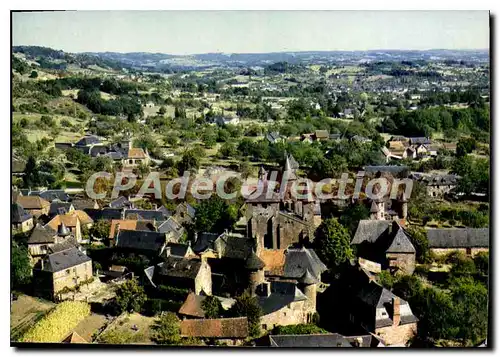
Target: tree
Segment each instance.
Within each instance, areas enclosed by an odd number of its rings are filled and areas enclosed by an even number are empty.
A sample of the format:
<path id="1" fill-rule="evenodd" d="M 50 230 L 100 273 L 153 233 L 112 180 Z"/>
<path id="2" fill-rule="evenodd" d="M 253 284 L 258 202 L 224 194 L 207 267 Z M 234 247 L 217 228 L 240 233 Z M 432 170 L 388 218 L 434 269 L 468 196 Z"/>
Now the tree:
<path id="1" fill-rule="evenodd" d="M 229 313 L 231 316 L 238 317 L 246 316 L 248 320 L 249 334 L 254 337 L 259 336 L 260 334 L 260 318 L 262 315 L 262 311 L 256 297 L 252 297 L 249 293 L 246 292 L 241 295 L 237 297 L 234 305 L 230 308 Z"/>
<path id="2" fill-rule="evenodd" d="M 181 159 L 178 164 L 177 167 L 180 173 L 184 173 L 186 171 L 197 171 L 200 165 L 200 160 L 201 158 L 199 154 L 196 150 L 192 149 L 185 151 L 182 156 Z"/>
<path id="3" fill-rule="evenodd" d="M 368 208 L 362 203 L 359 201 L 349 206 L 349 207 L 344 210 L 340 218 L 339 217 L 339 222 L 348 229 L 351 235 L 355 235 L 354 234 L 359 224 L 359 220 L 368 219 L 370 214 Z"/>
<path id="4" fill-rule="evenodd" d="M 295 335 L 316 334 L 320 334 L 329 333 L 325 329 L 321 328 L 314 324 L 310 323 L 311 324 L 301 324 L 281 326 L 276 326 L 273 330 L 273 335 Z"/>
<path id="5" fill-rule="evenodd" d="M 419 263 L 428 263 L 430 259 L 430 253 L 428 245 L 428 241 L 426 232 L 424 229 L 412 228 L 411 227 L 408 229 L 409 237 L 416 250 L 416 258 Z"/>
<path id="6" fill-rule="evenodd" d="M 202 307 L 205 313 L 205 318 L 214 319 L 220 317 L 221 313 L 223 310 L 221 303 L 215 296 L 208 296 L 203 300 L 202 305 Z"/>
<path id="7" fill-rule="evenodd" d="M 27 250 L 25 247 L 18 245 L 19 244 L 12 239 L 11 262 L 11 281 L 12 287 L 18 287 L 28 283 L 31 277 L 31 270 L 30 261 Z"/>
<path id="8" fill-rule="evenodd" d="M 29 156 L 25 167 L 23 179 L 24 183 L 24 187 L 29 188 L 33 188 L 37 187 L 40 183 L 40 178 L 36 160 L 33 156 Z"/>
<path id="9" fill-rule="evenodd" d="M 237 153 L 236 147 L 233 143 L 229 142 L 226 142 L 220 147 L 219 151 L 219 153 L 223 158 L 227 158 L 235 156 Z"/>
<path id="10" fill-rule="evenodd" d="M 106 220 L 101 219 L 94 223 L 92 227 L 90 229 L 90 235 L 96 238 L 101 239 L 105 239 L 109 238 L 110 230 L 110 222 Z"/>
<path id="11" fill-rule="evenodd" d="M 37 71 L 32 71 L 29 77 L 34 79 L 38 77 L 38 75 Z"/>
<path id="12" fill-rule="evenodd" d="M 127 280 L 127 281 L 119 286 L 116 291 L 116 302 L 121 312 L 128 311 L 139 311 L 147 299 L 147 297 L 144 291 L 143 287 L 139 286 L 137 279 Z"/>
<path id="13" fill-rule="evenodd" d="M 165 106 L 161 106 L 158 111 L 158 114 L 162 115 L 162 116 L 166 114 L 166 110 Z"/>
<path id="14" fill-rule="evenodd" d="M 489 274 L 489 256 L 488 252 L 479 252 L 474 258 L 474 262 L 478 273 L 484 276 L 488 276 Z"/>
<path id="15" fill-rule="evenodd" d="M 153 338 L 158 344 L 167 345 L 177 345 L 181 344 L 180 329 L 180 321 L 176 314 L 172 312 L 167 312 L 160 315 L 160 316 L 153 327 L 154 334 Z"/>
<path id="16" fill-rule="evenodd" d="M 350 244 L 350 236 L 346 228 L 338 222 L 337 218 L 330 218 L 325 220 L 324 220 L 316 232 L 316 236 L 314 242 L 314 246 L 320 258 L 330 270 L 334 270 L 349 259 L 353 258 L 353 253 Z"/>
<path id="17" fill-rule="evenodd" d="M 238 218 L 238 211 L 233 209 L 233 205 L 219 197 L 214 195 L 212 195 L 209 200 L 204 200 L 196 207 L 195 224 L 197 231 L 204 232 L 209 232 L 220 233 L 224 231 L 224 229 L 230 229 L 237 220 Z"/>

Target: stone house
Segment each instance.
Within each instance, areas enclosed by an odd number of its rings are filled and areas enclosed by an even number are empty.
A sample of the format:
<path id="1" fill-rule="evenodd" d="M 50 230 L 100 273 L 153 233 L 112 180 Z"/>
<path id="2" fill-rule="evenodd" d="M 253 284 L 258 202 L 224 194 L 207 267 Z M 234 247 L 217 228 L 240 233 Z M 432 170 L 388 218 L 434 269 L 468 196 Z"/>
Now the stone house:
<path id="1" fill-rule="evenodd" d="M 431 252 L 437 255 L 445 255 L 457 251 L 473 257 L 480 252 L 489 252 L 489 228 L 452 228 L 450 229 L 429 229 L 427 232 L 428 246 Z"/>
<path id="2" fill-rule="evenodd" d="M 70 230 L 71 234 L 75 237 L 78 242 L 82 242 L 82 231 L 83 227 L 89 228 L 93 225 L 93 221 L 87 213 L 83 211 L 78 210 L 74 210 L 70 212 L 65 214 L 59 214 L 53 217 L 47 224 L 53 230 L 57 230 L 60 225 L 63 224 Z"/>
<path id="3" fill-rule="evenodd" d="M 415 268 L 416 250 L 405 231 L 397 221 L 373 220 L 361 220 L 350 244 L 356 246 L 358 256 L 381 264 L 382 268 L 394 272 L 399 272 L 411 275 Z"/>
<path id="4" fill-rule="evenodd" d="M 148 231 L 136 230 L 126 230 L 120 228 L 117 232 L 115 238 L 115 249 L 124 253 L 128 253 L 143 254 L 149 257 L 157 257 L 161 255 L 166 248 L 167 240 L 166 235 L 163 233 L 147 230 Z"/>
<path id="5" fill-rule="evenodd" d="M 123 166 L 130 167 L 135 167 L 141 165 L 149 165 L 150 160 L 149 155 L 147 149 L 145 150 L 141 148 L 130 148 L 127 153 L 127 156 L 122 161 Z"/>
<path id="6" fill-rule="evenodd" d="M 120 230 L 131 231 L 145 231 L 156 232 L 156 225 L 155 221 L 147 220 L 120 219 L 111 220 L 109 236 L 110 244 L 112 246 L 116 244 L 115 239 L 117 235 Z"/>
<path id="7" fill-rule="evenodd" d="M 63 223 L 58 227 L 57 231 L 52 229 L 50 226 L 42 226 L 38 222 L 28 239 L 27 244 L 28 252 L 31 258 L 31 261 L 33 265 L 37 262 L 44 256 L 64 247 L 76 246 L 78 243 L 67 227 Z M 53 247 L 58 246 L 58 249 Z"/>
<path id="8" fill-rule="evenodd" d="M 21 205 L 17 203 L 13 203 L 11 207 L 11 219 L 12 229 L 22 232 L 27 232 L 33 228 L 33 216 L 25 210 Z"/>
<path id="9" fill-rule="evenodd" d="M 348 293 L 350 304 L 350 311 L 349 316 L 351 323 L 360 326 L 368 332 L 373 334 L 383 341 L 386 346 L 396 345 L 403 346 L 407 344 L 410 339 L 416 335 L 418 318 L 413 314 L 408 302 L 400 298 L 378 284 L 374 282 L 369 282 L 358 287 Z"/>
<path id="10" fill-rule="evenodd" d="M 233 346 L 241 345 L 243 341 L 249 336 L 248 327 L 248 322 L 247 317 L 238 317 L 234 318 L 204 319 L 187 319 L 180 322 L 180 333 L 182 337 L 189 337 L 216 340 L 220 343 L 225 343 L 226 345 Z"/>
<path id="11" fill-rule="evenodd" d="M 71 212 L 75 210 L 74 207 L 71 202 L 64 202 L 57 200 L 55 200 L 50 203 L 49 213 L 49 217 L 53 217 L 60 214 L 63 215 L 67 213 Z"/>
<path id="12" fill-rule="evenodd" d="M 205 259 L 189 259 L 171 256 L 167 256 L 163 262 L 145 269 L 145 275 L 148 282 L 154 287 L 164 285 L 188 289 L 198 295 L 202 293 L 208 295 L 212 295 L 212 285 L 211 270 L 210 266 Z"/>
<path id="13" fill-rule="evenodd" d="M 85 254 L 75 247 L 73 247 L 50 254 L 41 259 L 38 265 L 34 268 L 33 273 L 34 281 L 36 281 L 35 288 L 38 295 L 49 297 L 51 299 L 56 299 L 59 294 L 63 294 L 66 290 L 75 288 L 89 281 L 92 277 L 92 260 Z"/>
<path id="14" fill-rule="evenodd" d="M 189 203 L 185 202 L 179 204 L 176 208 L 174 213 L 173 216 L 178 223 L 182 225 L 189 224 L 193 223 L 195 218 L 196 210 Z"/>
<path id="15" fill-rule="evenodd" d="M 38 196 L 32 196 L 18 195 L 16 203 L 22 206 L 24 209 L 35 217 L 38 217 L 42 215 L 48 215 L 50 207 L 50 203 L 46 200 Z"/>
<path id="16" fill-rule="evenodd" d="M 455 188 L 457 184 L 458 178 L 456 175 L 432 175 L 434 176 L 424 177 L 421 180 L 426 186 L 427 195 L 431 197 L 442 197 L 446 194 L 451 192 Z"/>

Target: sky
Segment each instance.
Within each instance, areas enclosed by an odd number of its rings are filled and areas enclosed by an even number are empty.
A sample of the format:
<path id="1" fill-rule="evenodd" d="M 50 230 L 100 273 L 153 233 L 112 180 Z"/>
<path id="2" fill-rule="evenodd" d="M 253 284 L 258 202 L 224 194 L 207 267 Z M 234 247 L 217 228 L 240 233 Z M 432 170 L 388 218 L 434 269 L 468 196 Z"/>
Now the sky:
<path id="1" fill-rule="evenodd" d="M 44 46 L 68 52 L 155 52 L 173 54 L 188 54 L 213 52 L 236 53 L 248 53 L 302 51 L 399 49 L 489 49 L 489 13 L 485 11 L 71 11 L 61 12 L 28 12 L 12 14 L 12 35 L 13 45 L 33 45 Z"/>

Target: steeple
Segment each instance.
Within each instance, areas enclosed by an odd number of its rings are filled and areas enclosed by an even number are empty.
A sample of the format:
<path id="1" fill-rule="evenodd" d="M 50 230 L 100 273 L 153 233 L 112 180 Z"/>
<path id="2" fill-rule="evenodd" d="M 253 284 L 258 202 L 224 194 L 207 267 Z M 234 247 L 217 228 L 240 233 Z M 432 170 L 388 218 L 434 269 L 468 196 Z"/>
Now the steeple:
<path id="1" fill-rule="evenodd" d="M 58 226 L 58 230 L 57 232 L 58 236 L 63 237 L 69 236 L 70 232 L 64 223 L 65 222 L 60 222 L 62 223 Z"/>

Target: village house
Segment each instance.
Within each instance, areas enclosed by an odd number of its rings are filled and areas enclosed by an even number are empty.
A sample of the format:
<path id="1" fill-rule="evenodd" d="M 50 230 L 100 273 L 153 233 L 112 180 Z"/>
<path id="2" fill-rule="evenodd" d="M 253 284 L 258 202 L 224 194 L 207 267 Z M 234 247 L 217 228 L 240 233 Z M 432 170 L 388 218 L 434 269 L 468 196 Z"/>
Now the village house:
<path id="1" fill-rule="evenodd" d="M 113 219 L 110 224 L 110 230 L 109 235 L 110 245 L 114 245 L 115 238 L 120 230 L 135 231 L 150 231 L 155 232 L 156 230 L 155 221 L 144 220 L 122 219 L 117 220 Z"/>
<path id="2" fill-rule="evenodd" d="M 109 202 L 108 207 L 113 208 L 126 208 L 130 209 L 135 207 L 134 206 L 133 204 L 127 197 L 123 196 L 119 196 L 119 197 Z"/>
<path id="3" fill-rule="evenodd" d="M 418 319 L 413 313 L 408 302 L 395 295 L 391 292 L 375 282 L 370 282 L 354 289 L 348 293 L 349 299 L 351 303 L 349 307 L 350 313 L 350 319 L 353 324 L 359 325 L 368 332 L 373 334 L 383 341 L 384 345 L 389 346 L 405 346 L 411 338 L 415 336 L 417 332 L 417 325 Z"/>
<path id="4" fill-rule="evenodd" d="M 315 141 L 324 141 L 329 139 L 329 134 L 328 130 L 316 130 L 313 137 Z"/>
<path id="5" fill-rule="evenodd" d="M 38 295 L 54 299 L 70 290 L 89 282 L 92 278 L 92 260 L 85 254 L 75 247 L 70 248 L 47 255 L 40 260 L 38 265 L 33 269 L 33 277 L 36 282 L 35 287 Z"/>
<path id="6" fill-rule="evenodd" d="M 178 223 L 182 225 L 189 224 L 193 223 L 195 218 L 196 210 L 189 203 L 185 202 L 179 204 L 176 208 L 174 214 L 173 212 L 173 216 Z"/>
<path id="7" fill-rule="evenodd" d="M 280 132 L 269 132 L 266 136 L 266 138 L 269 142 L 270 144 L 274 144 L 285 141 L 284 140 L 284 138 L 278 133 Z"/>
<path id="8" fill-rule="evenodd" d="M 56 231 L 49 226 L 43 226 L 39 223 L 37 223 L 30 235 L 27 242 L 28 253 L 29 253 L 31 260 L 33 266 L 41 257 L 55 251 L 52 249 L 60 249 L 63 245 L 69 247 L 78 245 L 77 241 L 66 226 L 62 222 L 58 227 Z"/>
<path id="9" fill-rule="evenodd" d="M 234 318 L 204 319 L 187 319 L 180 322 L 180 333 L 182 337 L 188 337 L 215 340 L 221 344 L 225 344 L 229 346 L 236 346 L 241 345 L 248 336 L 248 322 L 247 317 L 238 317 Z"/>
<path id="10" fill-rule="evenodd" d="M 50 207 L 50 203 L 44 199 L 38 196 L 32 196 L 18 195 L 16 203 L 23 207 L 26 211 L 32 215 L 37 218 L 43 215 L 48 215 Z"/>
<path id="11" fill-rule="evenodd" d="M 211 268 L 205 259 L 189 259 L 177 257 L 166 254 L 165 261 L 153 266 L 146 268 L 144 272 L 148 282 L 155 288 L 161 285 L 165 285 L 180 288 L 188 289 L 198 295 L 202 293 L 208 295 L 212 295 L 212 287 Z"/>
<path id="12" fill-rule="evenodd" d="M 427 230 L 428 246 L 431 252 L 437 255 L 445 255 L 454 252 L 460 252 L 473 257 L 480 252 L 489 252 L 489 228 L 452 228 L 446 229 L 431 229 Z"/>
<path id="13" fill-rule="evenodd" d="M 358 227 L 350 244 L 356 246 L 358 256 L 381 264 L 383 269 L 387 269 L 393 273 L 398 272 L 411 275 L 415 268 L 416 250 L 405 231 L 397 221 L 375 220 L 360 220 Z"/>
<path id="14" fill-rule="evenodd" d="M 458 177 L 455 175 L 434 175 L 430 176 L 424 177 L 423 176 L 422 181 L 426 186 L 427 195 L 431 197 L 442 197 L 446 194 L 450 193 L 457 185 Z"/>
<path id="15" fill-rule="evenodd" d="M 50 190 L 45 189 L 37 191 L 25 190 L 20 190 L 26 192 L 22 192 L 24 196 L 38 196 L 49 202 L 51 202 L 55 200 L 58 200 L 63 202 L 67 202 L 71 200 L 70 196 L 64 190 L 58 189 Z"/>
<path id="16" fill-rule="evenodd" d="M 63 215 L 67 213 L 71 212 L 75 210 L 73 204 L 70 202 L 64 202 L 57 200 L 55 200 L 51 202 L 49 210 L 49 217 L 53 217 L 60 214 Z"/>
<path id="17" fill-rule="evenodd" d="M 119 251 L 126 253 L 144 254 L 150 257 L 157 257 L 161 255 L 166 247 L 167 241 L 166 234 L 153 231 L 125 230 L 120 228 L 117 231 L 115 238 L 115 248 Z"/>
<path id="18" fill-rule="evenodd" d="M 85 211 L 74 210 L 70 212 L 65 214 L 59 214 L 53 217 L 47 224 L 51 228 L 56 231 L 60 224 L 64 223 L 64 224 L 70 231 L 74 236 L 78 242 L 82 241 L 82 227 L 89 228 L 92 226 L 94 221 L 90 217 Z"/>
<path id="19" fill-rule="evenodd" d="M 24 209 L 21 205 L 17 203 L 13 203 L 11 210 L 11 219 L 12 229 L 22 232 L 27 232 L 33 228 L 33 216 Z"/>

